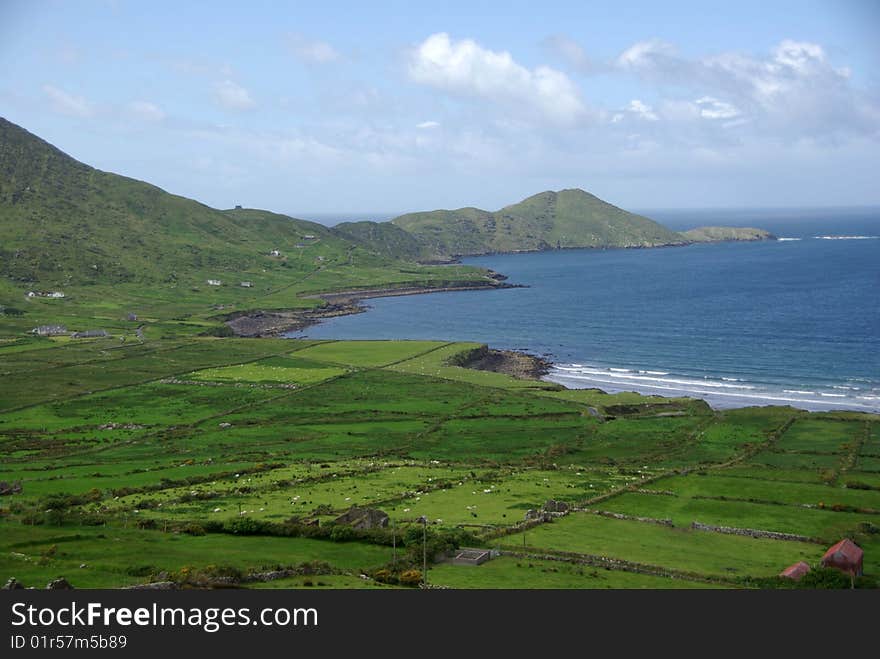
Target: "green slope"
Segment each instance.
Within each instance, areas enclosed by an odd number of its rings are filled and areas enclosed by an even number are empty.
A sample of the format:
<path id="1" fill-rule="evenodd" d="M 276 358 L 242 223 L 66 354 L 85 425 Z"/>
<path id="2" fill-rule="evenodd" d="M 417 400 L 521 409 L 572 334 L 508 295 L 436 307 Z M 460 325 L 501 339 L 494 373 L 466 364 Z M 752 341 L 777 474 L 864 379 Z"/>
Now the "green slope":
<path id="1" fill-rule="evenodd" d="M 139 181 L 95 169 L 77 161 L 46 142 L 4 119 L 0 119 L 0 231 L 5 239 L 0 247 L 0 274 L 21 282 L 38 282 L 43 285 L 112 284 L 127 282 L 167 282 L 205 278 L 232 278 L 250 271 L 259 271 L 271 264 L 270 250 L 279 249 L 286 255 L 294 252 L 307 234 L 317 236 L 308 242 L 325 242 L 323 249 L 340 253 L 353 247 L 351 242 L 316 224 L 260 211 L 222 212 Z"/>
<path id="2" fill-rule="evenodd" d="M 401 216 L 391 222 L 415 236 L 423 245 L 436 252 L 453 255 L 465 255 L 498 252 L 530 251 L 560 248 L 608 247 L 648 247 L 687 243 L 682 236 L 645 217 L 624 211 L 580 189 L 543 192 L 494 212 L 471 208 L 414 213 Z"/>
<path id="3" fill-rule="evenodd" d="M 342 223 L 333 227 L 333 231 L 338 235 L 378 254 L 391 258 L 401 258 L 411 260 L 427 259 L 433 256 L 430 249 L 421 243 L 416 237 L 391 223 L 386 222 L 360 221 Z"/>

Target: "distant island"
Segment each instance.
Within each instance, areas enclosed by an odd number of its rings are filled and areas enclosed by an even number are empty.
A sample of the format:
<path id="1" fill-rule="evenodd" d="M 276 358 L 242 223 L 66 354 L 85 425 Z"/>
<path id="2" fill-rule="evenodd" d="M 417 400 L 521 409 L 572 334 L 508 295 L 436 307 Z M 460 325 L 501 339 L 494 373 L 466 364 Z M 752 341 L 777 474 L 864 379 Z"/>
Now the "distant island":
<path id="1" fill-rule="evenodd" d="M 339 224 L 333 229 L 377 251 L 424 260 L 441 260 L 465 256 L 580 248 L 642 248 L 685 245 L 706 242 L 774 240 L 775 236 L 764 229 L 719 226 L 701 227 L 684 232 L 673 231 L 646 217 L 623 210 L 581 189 L 555 191 L 545 191 L 494 212 L 472 207 L 411 213 L 400 216 L 388 222 L 360 222 Z"/>

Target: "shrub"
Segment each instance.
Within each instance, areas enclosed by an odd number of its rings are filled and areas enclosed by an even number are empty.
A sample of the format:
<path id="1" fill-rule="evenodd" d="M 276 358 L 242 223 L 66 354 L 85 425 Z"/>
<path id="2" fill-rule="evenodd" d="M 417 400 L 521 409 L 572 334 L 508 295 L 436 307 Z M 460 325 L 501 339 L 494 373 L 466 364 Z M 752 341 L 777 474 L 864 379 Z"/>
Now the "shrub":
<path id="1" fill-rule="evenodd" d="M 422 580 L 422 574 L 421 570 L 411 569 L 403 572 L 399 578 L 399 582 L 404 585 L 411 586 L 417 586 Z"/>
<path id="2" fill-rule="evenodd" d="M 199 524 L 195 523 L 187 523 L 182 527 L 178 530 L 182 533 L 193 536 L 201 536 L 205 535 L 205 530 L 203 526 Z"/>

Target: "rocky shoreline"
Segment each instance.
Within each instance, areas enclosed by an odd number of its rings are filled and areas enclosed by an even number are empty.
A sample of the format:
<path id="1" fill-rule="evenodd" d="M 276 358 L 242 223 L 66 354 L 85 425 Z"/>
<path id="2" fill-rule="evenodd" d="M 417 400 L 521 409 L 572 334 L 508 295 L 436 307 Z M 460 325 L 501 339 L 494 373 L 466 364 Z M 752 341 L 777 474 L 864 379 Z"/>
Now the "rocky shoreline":
<path id="1" fill-rule="evenodd" d="M 365 312 L 368 308 L 360 303 L 363 299 L 432 293 L 477 290 L 487 290 L 523 287 L 518 285 L 504 283 L 505 276 L 492 272 L 489 281 L 438 287 L 423 287 L 415 286 L 395 288 L 379 288 L 332 292 L 306 296 L 311 299 L 322 299 L 326 304 L 317 308 L 282 310 L 252 310 L 231 314 L 223 320 L 237 338 L 256 338 L 277 337 L 290 331 L 300 331 L 324 319 Z"/>
<path id="2" fill-rule="evenodd" d="M 479 370 L 501 373 L 520 379 L 539 380 L 551 370 L 553 363 L 542 358 L 521 351 L 492 349 L 484 345 L 461 355 L 454 363 L 458 366 Z"/>

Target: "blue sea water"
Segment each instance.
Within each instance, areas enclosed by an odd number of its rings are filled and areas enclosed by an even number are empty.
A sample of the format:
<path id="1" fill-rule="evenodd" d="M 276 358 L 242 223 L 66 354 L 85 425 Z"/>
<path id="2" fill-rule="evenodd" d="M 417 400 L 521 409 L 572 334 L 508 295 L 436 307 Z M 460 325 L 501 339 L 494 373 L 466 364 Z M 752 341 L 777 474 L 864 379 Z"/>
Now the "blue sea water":
<path id="1" fill-rule="evenodd" d="M 640 250 L 572 250 L 468 258 L 464 262 L 494 269 L 527 288 L 433 294 L 368 300 L 369 313 L 331 319 L 292 336 L 345 339 L 407 338 L 480 341 L 499 348 L 520 349 L 549 358 L 555 365 L 547 379 L 572 387 L 700 397 L 719 408 L 782 403 L 811 410 L 847 409 L 880 412 L 880 209 L 825 209 L 819 210 L 657 211 L 646 214 L 677 230 L 709 223 L 764 227 L 784 239 L 770 242 L 712 244 Z"/>

